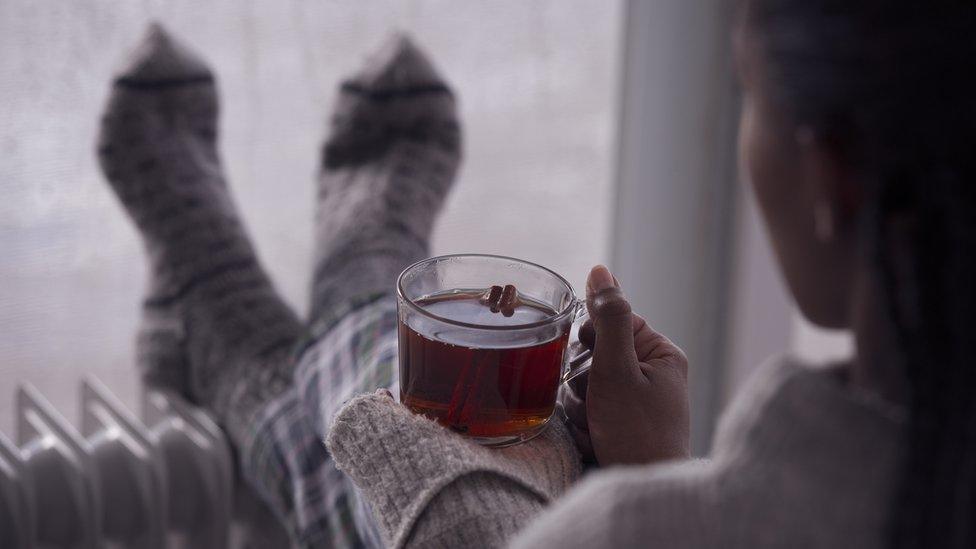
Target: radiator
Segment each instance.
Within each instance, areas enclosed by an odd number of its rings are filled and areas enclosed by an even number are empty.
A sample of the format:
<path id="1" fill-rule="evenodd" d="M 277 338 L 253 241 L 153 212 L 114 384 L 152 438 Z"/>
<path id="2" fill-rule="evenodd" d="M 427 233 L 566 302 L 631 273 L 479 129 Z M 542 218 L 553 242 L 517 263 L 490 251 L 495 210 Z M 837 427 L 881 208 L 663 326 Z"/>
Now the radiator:
<path id="1" fill-rule="evenodd" d="M 90 376 L 81 385 L 80 431 L 71 424 L 30 384 L 20 385 L 16 398 L 16 445 L 0 432 L 0 549 L 42 547 L 184 549 L 235 547 L 287 547 L 287 536 L 249 490 L 236 485 L 231 451 L 221 430 L 204 411 L 194 407 L 173 392 L 145 390 L 140 420 L 96 379 Z"/>

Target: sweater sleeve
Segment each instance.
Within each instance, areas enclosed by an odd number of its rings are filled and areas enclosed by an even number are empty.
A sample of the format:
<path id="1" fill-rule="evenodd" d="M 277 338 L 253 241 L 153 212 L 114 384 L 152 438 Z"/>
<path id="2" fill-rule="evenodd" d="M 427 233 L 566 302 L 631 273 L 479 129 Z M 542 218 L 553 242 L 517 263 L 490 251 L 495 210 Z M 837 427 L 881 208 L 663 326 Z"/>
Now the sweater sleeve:
<path id="1" fill-rule="evenodd" d="M 387 545 L 394 547 L 453 546 L 502 546 L 541 512 L 547 503 L 561 494 L 580 474 L 579 456 L 565 426 L 556 420 L 544 434 L 529 442 L 501 450 L 487 449 L 464 439 L 424 417 L 415 415 L 388 397 L 372 393 L 352 399 L 337 415 L 326 443 L 338 467 L 352 479 L 369 505 Z"/>
<path id="2" fill-rule="evenodd" d="M 723 542 L 720 534 L 722 521 L 714 512 L 715 498 L 707 495 L 716 493 L 711 483 L 711 462 L 704 460 L 688 460 L 654 465 L 617 467 L 589 476 L 558 501 L 538 515 L 510 541 L 510 549 L 529 549 L 543 547 L 557 547 L 561 549 L 589 549 L 601 547 L 700 548 L 733 546 Z"/>

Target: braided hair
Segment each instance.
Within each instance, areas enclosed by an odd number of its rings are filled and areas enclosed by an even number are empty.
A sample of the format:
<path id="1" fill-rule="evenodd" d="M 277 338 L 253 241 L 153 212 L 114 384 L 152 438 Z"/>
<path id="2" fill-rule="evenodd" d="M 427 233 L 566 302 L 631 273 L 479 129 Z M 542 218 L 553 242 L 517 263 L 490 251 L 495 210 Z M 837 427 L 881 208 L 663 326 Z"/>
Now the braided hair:
<path id="1" fill-rule="evenodd" d="M 897 333 L 899 364 L 909 385 L 909 417 L 900 484 L 889 515 L 888 545 L 895 548 L 976 547 L 976 230 L 976 2 L 933 0 L 744 0 L 740 23 L 747 36 L 756 43 L 765 70 L 767 90 L 797 126 L 811 127 L 858 175 L 867 209 L 860 222 L 885 298 L 885 306 Z M 905 244 L 899 253 L 891 243 L 896 236 Z"/>

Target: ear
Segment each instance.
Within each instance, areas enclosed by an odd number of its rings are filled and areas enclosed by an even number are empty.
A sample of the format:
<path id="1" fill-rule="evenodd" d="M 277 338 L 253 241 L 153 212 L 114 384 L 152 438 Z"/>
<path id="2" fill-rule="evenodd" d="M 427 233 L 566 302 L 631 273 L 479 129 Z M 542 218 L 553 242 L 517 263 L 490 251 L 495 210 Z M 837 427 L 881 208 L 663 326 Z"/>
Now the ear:
<path id="1" fill-rule="evenodd" d="M 795 132 L 800 172 L 803 186 L 812 206 L 813 211 L 812 228 L 819 240 L 826 242 L 842 237 L 852 231 L 862 208 L 863 200 L 862 188 L 856 182 L 851 169 L 842 159 L 836 148 L 831 145 L 807 126 L 800 126 Z"/>

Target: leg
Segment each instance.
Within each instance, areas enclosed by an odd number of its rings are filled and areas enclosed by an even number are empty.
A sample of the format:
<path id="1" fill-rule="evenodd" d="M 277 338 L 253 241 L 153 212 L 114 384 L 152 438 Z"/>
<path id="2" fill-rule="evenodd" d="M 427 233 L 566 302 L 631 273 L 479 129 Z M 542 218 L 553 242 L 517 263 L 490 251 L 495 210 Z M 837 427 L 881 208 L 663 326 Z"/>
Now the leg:
<path id="1" fill-rule="evenodd" d="M 460 134 L 453 95 L 424 56 L 407 38 L 395 37 L 354 77 L 342 85 L 330 136 L 324 148 L 317 213 L 316 264 L 313 280 L 311 338 L 299 361 L 295 383 L 297 400 L 282 400 L 278 412 L 268 415 L 263 428 L 272 435 L 259 437 L 270 445 L 257 455 L 264 460 L 255 470 L 292 470 L 292 478 L 315 475 L 319 480 L 299 483 L 307 492 L 300 499 L 318 504 L 302 508 L 306 524 L 319 524 L 309 532 L 327 531 L 337 543 L 353 538 L 377 544 L 379 540 L 351 482 L 336 470 L 330 456 L 323 467 L 310 467 L 288 451 L 323 441 L 337 407 L 356 394 L 396 384 L 397 347 L 394 290 L 396 276 L 409 264 L 427 256 L 430 231 L 454 179 L 460 159 Z M 306 417 L 299 430 L 289 415 Z M 301 404 L 303 413 L 293 409 Z"/>
<path id="2" fill-rule="evenodd" d="M 139 50 L 115 82 L 101 127 L 99 159 L 109 182 L 141 233 L 151 264 L 150 290 L 145 302 L 147 327 L 168 337 L 142 336 L 142 367 L 148 379 L 183 389 L 197 402 L 213 409 L 234 437 L 243 432 L 255 404 L 291 381 L 290 353 L 302 329 L 299 321 L 279 297 L 258 262 L 238 215 L 221 172 L 216 146 L 217 94 L 211 73 L 201 61 L 154 25 Z"/>
<path id="3" fill-rule="evenodd" d="M 342 84 L 332 121 L 331 135 L 323 148 L 316 223 L 316 253 L 311 306 L 311 332 L 316 343 L 303 354 L 296 383 L 320 433 L 324 434 L 334 410 L 353 394 L 395 384 L 395 307 L 393 301 L 396 277 L 406 266 L 429 255 L 429 236 L 460 164 L 461 137 L 454 96 L 425 55 L 405 36 L 394 36 L 357 74 Z M 366 306 L 360 315 L 348 319 L 348 313 Z"/>
<path id="4" fill-rule="evenodd" d="M 242 459 L 250 453 L 254 418 L 266 403 L 292 387 L 294 365 L 292 351 L 303 331 L 301 323 L 280 299 L 258 261 L 236 211 L 222 174 L 216 147 L 217 100 L 213 76 L 203 62 L 155 26 L 115 82 L 101 127 L 98 156 L 107 179 L 141 234 L 150 262 L 151 276 L 138 343 L 140 368 L 147 383 L 177 390 L 211 411 L 224 426 Z"/>
<path id="5" fill-rule="evenodd" d="M 342 84 L 333 117 L 331 135 L 323 149 L 316 223 L 316 252 L 311 304 L 312 322 L 325 331 L 337 318 L 334 311 L 348 308 L 351 302 L 394 292 L 395 279 L 405 266 L 427 256 L 431 229 L 452 184 L 460 161 L 460 135 L 454 96 L 422 52 L 403 36 L 394 36 L 354 77 Z"/>
<path id="6" fill-rule="evenodd" d="M 315 342 L 303 355 L 297 374 L 297 385 L 320 434 L 324 434 L 338 405 L 355 394 L 395 383 L 396 339 L 396 316 L 393 298 L 396 277 L 406 266 L 428 255 L 431 228 L 453 183 L 460 160 L 461 139 L 454 96 L 425 55 L 405 36 L 394 36 L 354 77 L 343 83 L 333 117 L 331 134 L 324 147 L 318 194 L 315 271 L 313 276 L 311 333 Z"/>

